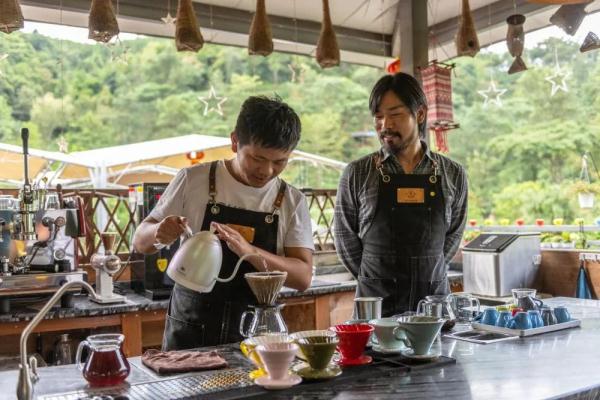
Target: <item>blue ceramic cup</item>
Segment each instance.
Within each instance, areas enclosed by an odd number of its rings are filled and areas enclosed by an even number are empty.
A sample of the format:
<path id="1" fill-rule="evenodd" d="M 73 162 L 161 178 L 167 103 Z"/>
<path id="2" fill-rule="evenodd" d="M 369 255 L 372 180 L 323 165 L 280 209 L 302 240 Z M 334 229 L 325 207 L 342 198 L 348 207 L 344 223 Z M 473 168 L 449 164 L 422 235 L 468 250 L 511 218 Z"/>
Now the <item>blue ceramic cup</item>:
<path id="1" fill-rule="evenodd" d="M 481 322 L 482 324 L 491 325 L 495 325 L 499 315 L 498 311 L 494 308 L 489 308 L 484 310 L 481 318 Z"/>
<path id="2" fill-rule="evenodd" d="M 567 322 L 571 320 L 571 317 L 569 312 L 566 307 L 562 306 L 558 306 L 560 307 L 555 307 L 554 312 L 556 319 L 558 323 L 562 323 Z"/>
<path id="3" fill-rule="evenodd" d="M 514 329 L 524 330 L 526 329 L 530 329 L 532 328 L 532 324 L 529 316 L 527 312 L 518 312 L 514 317 L 513 319 L 514 323 Z"/>
<path id="4" fill-rule="evenodd" d="M 508 327 L 508 325 L 511 319 L 512 319 L 512 315 L 511 311 L 501 311 L 496 321 L 496 326 L 501 327 Z"/>
<path id="5" fill-rule="evenodd" d="M 543 327 L 544 325 L 541 314 L 539 310 L 529 310 L 527 312 L 529 316 L 532 326 L 532 328 L 536 328 Z"/>

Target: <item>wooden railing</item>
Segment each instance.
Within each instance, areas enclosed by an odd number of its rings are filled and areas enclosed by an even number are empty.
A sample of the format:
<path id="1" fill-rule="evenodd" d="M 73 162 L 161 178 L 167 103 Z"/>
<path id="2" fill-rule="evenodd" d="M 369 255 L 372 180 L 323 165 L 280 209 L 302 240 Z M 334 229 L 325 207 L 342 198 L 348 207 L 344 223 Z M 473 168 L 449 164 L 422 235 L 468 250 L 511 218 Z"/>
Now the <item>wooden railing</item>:
<path id="1" fill-rule="evenodd" d="M 132 240 L 135 227 L 135 210 L 129 206 L 128 189 L 68 190 L 64 191 L 63 197 L 80 196 L 84 201 L 84 213 L 86 225 L 86 236 L 79 239 L 78 244 L 79 264 L 87 264 L 92 254 L 98 251 L 100 244 L 100 234 L 105 231 L 118 232 L 118 238 L 115 242 L 114 251 L 124 260 L 128 259 L 133 249 Z M 320 189 L 302 189 L 308 201 L 311 218 L 316 225 L 316 229 L 314 233 L 315 247 L 317 251 L 331 251 L 335 249 L 333 239 L 332 227 L 336 190 Z M 18 191 L 14 189 L 2 189 L 1 193 L 17 196 Z"/>

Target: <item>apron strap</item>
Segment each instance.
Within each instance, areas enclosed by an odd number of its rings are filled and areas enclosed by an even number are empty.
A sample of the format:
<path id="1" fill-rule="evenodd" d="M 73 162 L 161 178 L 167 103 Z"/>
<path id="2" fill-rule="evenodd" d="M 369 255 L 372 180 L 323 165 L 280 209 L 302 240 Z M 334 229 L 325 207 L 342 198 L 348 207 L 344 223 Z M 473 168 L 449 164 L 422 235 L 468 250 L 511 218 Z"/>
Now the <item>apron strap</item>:
<path id="1" fill-rule="evenodd" d="M 210 165 L 209 178 L 209 204 L 211 204 L 211 213 L 215 215 L 220 213 L 220 209 L 216 202 L 216 193 L 217 195 L 216 186 L 216 169 L 218 160 L 213 160 Z"/>
<path id="2" fill-rule="evenodd" d="M 265 222 L 269 223 L 269 224 L 273 223 L 275 214 L 278 214 L 280 208 L 284 198 L 286 189 L 287 187 L 287 183 L 281 179 L 281 183 L 275 200 L 273 205 L 273 209 L 272 213 L 265 216 Z"/>
<path id="3" fill-rule="evenodd" d="M 390 176 L 384 172 L 383 163 L 380 156 L 378 152 L 373 155 L 373 160 L 375 167 L 378 171 L 382 177 L 383 182 L 386 183 L 390 182 Z M 433 174 L 429 178 L 430 183 L 435 184 L 437 181 L 438 171 L 439 169 L 437 161 L 432 159 L 433 169 Z"/>

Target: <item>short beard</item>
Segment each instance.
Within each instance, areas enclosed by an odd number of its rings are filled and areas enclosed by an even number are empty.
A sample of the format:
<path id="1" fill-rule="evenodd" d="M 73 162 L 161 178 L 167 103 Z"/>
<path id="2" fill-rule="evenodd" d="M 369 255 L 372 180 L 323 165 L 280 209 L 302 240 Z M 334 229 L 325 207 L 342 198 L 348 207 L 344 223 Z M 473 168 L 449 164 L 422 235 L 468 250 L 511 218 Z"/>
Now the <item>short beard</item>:
<path id="1" fill-rule="evenodd" d="M 389 130 L 385 130 L 381 132 L 380 131 L 379 136 L 380 142 L 383 148 L 392 154 L 396 154 L 395 155 L 403 153 L 412 143 L 412 140 L 408 137 L 407 140 L 403 140 L 402 136 L 398 132 Z M 385 142 L 384 137 L 389 136 L 396 137 L 400 139 L 398 144 L 389 144 Z"/>

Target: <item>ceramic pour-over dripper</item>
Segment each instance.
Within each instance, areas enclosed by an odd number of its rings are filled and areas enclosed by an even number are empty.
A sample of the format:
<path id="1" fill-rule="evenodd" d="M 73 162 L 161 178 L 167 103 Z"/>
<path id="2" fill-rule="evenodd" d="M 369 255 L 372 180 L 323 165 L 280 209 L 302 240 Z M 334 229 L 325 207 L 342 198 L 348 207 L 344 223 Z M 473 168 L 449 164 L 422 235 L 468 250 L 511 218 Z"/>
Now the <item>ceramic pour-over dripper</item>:
<path id="1" fill-rule="evenodd" d="M 275 271 L 266 271 L 264 272 L 256 272 L 246 273 L 244 276 L 256 298 L 260 305 L 274 305 L 276 301 L 278 294 L 284 283 L 287 276 L 287 272 Z"/>

